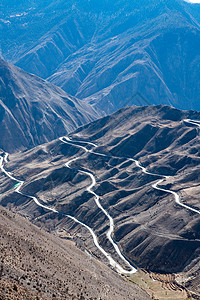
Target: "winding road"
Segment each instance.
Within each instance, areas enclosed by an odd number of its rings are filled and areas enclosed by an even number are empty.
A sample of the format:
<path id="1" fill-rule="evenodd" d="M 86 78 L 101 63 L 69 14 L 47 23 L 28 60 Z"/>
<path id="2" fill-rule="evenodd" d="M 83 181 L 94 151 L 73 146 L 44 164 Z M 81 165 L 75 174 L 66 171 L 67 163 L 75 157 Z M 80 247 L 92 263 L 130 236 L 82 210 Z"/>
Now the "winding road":
<path id="1" fill-rule="evenodd" d="M 122 267 L 113 259 L 111 255 L 104 250 L 100 245 L 97 237 L 92 228 L 70 215 L 62 213 L 54 208 L 44 205 L 38 201 L 39 200 L 35 197 L 21 192 L 21 189 L 24 183 L 24 181 L 19 180 L 11 175 L 10 173 L 6 171 L 4 167 L 4 163 L 8 162 L 8 153 L 5 153 L 4 157 L 0 156 L 0 168 L 5 175 L 11 179 L 19 183 L 15 190 L 19 194 L 28 197 L 34 201 L 37 205 L 52 212 L 60 214 L 67 217 L 71 219 L 77 223 L 85 227 L 89 231 L 93 238 L 94 244 L 107 259 L 112 267 L 115 268 L 118 273 L 123 274 L 131 275 L 137 271 L 137 269 L 131 265 L 121 253 L 116 243 L 112 240 L 111 235 L 114 229 L 114 224 L 113 220 L 107 212 L 108 211 L 104 210 L 99 201 L 99 196 L 95 194 L 92 190 L 92 188 L 96 183 L 95 177 L 91 173 L 80 170 L 79 171 L 89 176 L 92 180 L 92 184 L 87 188 L 88 192 L 92 193 L 95 197 L 96 202 L 98 206 L 106 215 L 110 221 L 110 228 L 107 234 L 107 236 L 114 247 L 117 253 L 127 266 L 129 270 L 126 270 Z M 75 161 L 81 157 L 77 157 L 69 161 L 64 165 L 70 169 L 70 164 Z M 91 152 L 87 148 L 73 144 L 78 147 L 81 148 L 87 152 Z M 61 142 L 67 143 L 64 138 L 60 138 Z"/>
<path id="2" fill-rule="evenodd" d="M 109 214 L 103 207 L 100 203 L 100 197 L 91 189 L 96 185 L 96 181 L 94 176 L 92 173 L 81 170 L 77 170 L 80 172 L 90 177 L 92 182 L 90 186 L 88 188 L 87 186 L 87 191 L 93 195 L 95 197 L 95 201 L 97 205 L 106 216 L 109 220 L 109 224 L 110 223 L 109 229 L 106 235 L 109 241 L 110 241 L 114 248 L 116 252 L 123 261 L 128 265 L 130 269 L 132 270 L 128 273 L 131 274 L 136 272 L 136 268 L 133 267 L 126 259 L 122 254 L 117 244 L 113 241 L 112 236 L 113 231 L 114 233 L 114 221 L 112 217 Z M 82 149 L 86 152 L 88 152 L 93 153 L 99 155 L 99 153 L 98 152 L 94 152 L 91 150 L 89 150 L 85 147 L 75 144 L 68 138 L 61 137 L 60 140 L 65 143 L 69 144 Z M 64 165 L 69 168 L 70 168 L 71 163 L 80 158 L 78 157 L 71 160 Z M 97 147 L 97 145 L 88 142 L 87 144 L 92 146 Z M 101 156 L 107 156 L 105 155 L 100 153 Z M 127 275 L 127 270 L 126 273 Z"/>
<path id="3" fill-rule="evenodd" d="M 87 191 L 95 197 L 95 201 L 100 210 L 105 214 L 108 219 L 110 224 L 109 229 L 106 234 L 108 239 L 113 246 L 116 252 L 126 265 L 129 270 L 126 270 L 122 267 L 112 258 L 110 254 L 105 251 L 100 245 L 97 237 L 95 233 L 92 228 L 70 215 L 60 212 L 54 208 L 44 205 L 38 201 L 36 197 L 22 193 L 21 189 L 24 183 L 24 181 L 19 180 L 6 171 L 3 164 L 8 162 L 8 153 L 5 153 L 4 157 L 0 156 L 0 168 L 4 174 L 13 180 L 18 182 L 18 184 L 15 188 L 15 191 L 20 194 L 30 198 L 39 206 L 52 212 L 60 214 L 67 217 L 71 219 L 77 223 L 83 226 L 89 231 L 92 236 L 95 245 L 100 251 L 108 260 L 111 266 L 117 270 L 120 274 L 125 274 L 129 275 L 134 273 L 138 270 L 130 264 L 128 260 L 124 257 L 119 248 L 117 244 L 113 241 L 112 236 L 114 229 L 114 223 L 113 219 L 107 211 L 103 207 L 100 202 L 100 197 L 91 189 L 96 185 L 96 181 L 94 176 L 91 172 L 87 171 L 79 170 L 78 171 L 90 177 L 91 183 L 89 187 L 87 187 Z M 97 148 L 96 144 L 90 142 L 80 141 L 73 141 L 67 137 L 61 137 L 59 140 L 64 143 L 70 144 L 83 150 L 87 153 L 92 153 L 100 156 L 118 158 L 123 158 L 127 160 L 131 161 L 135 163 L 137 167 L 141 169 L 143 173 L 153 176 L 162 177 L 156 183 L 152 184 L 153 188 L 173 195 L 177 204 L 186 209 L 196 213 L 200 215 L 200 211 L 197 210 L 187 205 L 183 204 L 180 200 L 180 196 L 176 192 L 158 187 L 167 179 L 171 176 L 167 176 L 153 173 L 147 171 L 146 168 L 141 165 L 140 162 L 134 159 L 126 157 L 119 157 L 108 155 L 94 151 L 93 149 Z M 185 119 L 184 122 L 200 127 L 200 121 Z M 65 165 L 67 168 L 71 168 L 71 164 L 80 158 L 82 155 L 68 161 Z M 90 151 L 85 147 L 75 143 L 79 143 L 92 146 L 93 147 Z"/>

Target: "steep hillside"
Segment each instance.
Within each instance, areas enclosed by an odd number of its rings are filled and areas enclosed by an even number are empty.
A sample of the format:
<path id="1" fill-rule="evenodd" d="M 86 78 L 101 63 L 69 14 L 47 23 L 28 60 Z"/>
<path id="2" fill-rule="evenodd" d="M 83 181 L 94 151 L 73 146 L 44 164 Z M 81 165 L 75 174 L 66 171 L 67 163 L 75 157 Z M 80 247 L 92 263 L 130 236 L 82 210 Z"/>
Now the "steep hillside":
<path id="1" fill-rule="evenodd" d="M 111 1 L 103 0 L 99 3 L 93 0 L 61 1 L 31 1 L 23 2 L 2 6 L 2 14 L 0 25 L 2 29 L 1 37 L 1 54 L 5 59 L 13 62 L 27 71 L 40 76 L 63 88 L 67 92 L 92 104 L 99 110 L 107 114 L 128 105 L 166 104 L 181 109 L 191 109 L 200 110 L 200 101 L 199 97 L 200 83 L 198 74 L 200 57 L 198 50 L 200 46 L 200 4 L 193 5 L 182 0 L 165 0 L 145 1 L 127 0 Z"/>
<path id="2" fill-rule="evenodd" d="M 42 143 L 52 140 L 64 134 L 68 133 L 81 125 L 89 122 L 93 120 L 98 116 L 92 107 L 70 96 L 59 88 L 33 75 L 29 74 L 18 68 L 0 59 L 0 131 L 1 133 L 0 146 L 3 150 L 11 152 L 21 149 L 30 148 Z"/>
<path id="3" fill-rule="evenodd" d="M 9 162 L 6 156 L 2 153 L 4 167 L 9 173 L 1 172 L 0 182 L 1 188 L 1 204 L 15 209 L 25 216 L 29 216 L 33 222 L 53 232 L 60 232 L 64 229 L 69 231 L 71 239 L 76 241 L 81 247 L 105 262 L 114 265 L 111 261 L 96 243 L 94 238 L 96 234 L 100 246 L 111 255 L 114 260 L 130 274 L 130 265 L 140 267 L 150 271 L 176 273 L 179 281 L 183 285 L 187 283 L 199 296 L 198 273 L 200 269 L 199 254 L 200 245 L 199 228 L 199 176 L 200 154 L 199 131 L 200 113 L 193 111 L 181 111 L 165 106 L 149 106 L 151 107 L 125 108 L 112 115 L 96 121 L 82 127 L 69 136 L 71 140 L 63 138 L 37 147 L 29 151 L 9 156 Z M 194 278 L 196 282 L 190 279 Z"/>
<path id="4" fill-rule="evenodd" d="M 43 230 L 31 224 L 28 220 L 0 207 L 0 235 L 1 247 L 0 256 L 1 260 L 0 265 L 0 299 L 7 300 L 26 300 L 75 299 L 84 300 L 99 299 L 106 300 L 117 299 L 121 300 L 134 299 L 150 299 L 147 294 L 135 285 L 129 284 L 118 275 L 107 267 L 76 247 L 71 242 L 53 235 L 49 234 Z"/>

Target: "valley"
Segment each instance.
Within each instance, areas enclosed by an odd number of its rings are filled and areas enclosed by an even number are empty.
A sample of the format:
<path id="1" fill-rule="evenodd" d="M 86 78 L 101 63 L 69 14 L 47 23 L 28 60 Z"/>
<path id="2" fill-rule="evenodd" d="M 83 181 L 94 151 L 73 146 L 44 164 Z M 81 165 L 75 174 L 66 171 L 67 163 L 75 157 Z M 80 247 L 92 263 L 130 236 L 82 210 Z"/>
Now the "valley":
<path id="1" fill-rule="evenodd" d="M 1 159 L 3 173 L 0 178 L 1 184 L 1 204 L 27 217 L 34 223 L 56 233 L 66 231 L 79 247 L 99 259 L 110 264 L 120 273 L 129 274 L 137 268 L 143 268 L 151 272 L 185 274 L 182 286 L 189 285 L 188 290 L 194 282 L 188 278 L 194 277 L 197 281 L 199 268 L 198 253 L 200 244 L 197 230 L 199 210 L 198 199 L 195 193 L 188 194 L 198 188 L 198 173 L 199 159 L 198 152 L 200 148 L 198 135 L 199 125 L 198 121 L 199 113 L 191 111 L 182 112 L 165 106 L 144 107 L 123 109 L 114 114 L 84 126 L 68 136 L 37 147 L 21 154 L 4 155 Z M 198 284 L 190 291 L 198 296 Z M 164 141 L 157 142 L 157 136 L 163 137 Z M 141 132 L 145 132 L 144 139 L 140 139 Z"/>
<path id="2" fill-rule="evenodd" d="M 192 5 L 182 0 L 159 0 L 139 2 L 135 0 L 108 1 L 104 0 L 99 4 L 95 1 L 82 0 L 72 1 L 39 1 L 30 0 L 26 3 L 10 4 L 2 8 L 2 16 L 0 20 L 0 25 L 2 30 L 0 34 L 1 42 L 0 54 L 2 58 L 29 72 L 49 81 L 68 93 L 89 104 L 102 115 L 107 115 L 125 106 L 163 104 L 173 106 L 180 109 L 187 109 L 200 110 L 199 88 L 200 84 L 199 77 L 200 18 L 199 10 L 197 5 Z"/>
<path id="3" fill-rule="evenodd" d="M 199 201 L 200 187 L 200 79 L 199 75 L 200 59 L 200 4 L 182 0 L 100 0 L 39 0 L 8 0 L 0 5 L 0 220 L 0 300 L 69 300 L 185 300 L 200 299 L 200 205 Z"/>

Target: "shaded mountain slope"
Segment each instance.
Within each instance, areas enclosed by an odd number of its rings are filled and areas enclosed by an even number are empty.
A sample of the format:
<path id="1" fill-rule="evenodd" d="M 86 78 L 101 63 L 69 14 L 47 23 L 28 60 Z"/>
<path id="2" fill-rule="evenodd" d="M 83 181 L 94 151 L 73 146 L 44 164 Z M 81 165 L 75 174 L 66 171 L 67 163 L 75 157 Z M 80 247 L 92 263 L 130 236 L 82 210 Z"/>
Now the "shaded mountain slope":
<path id="1" fill-rule="evenodd" d="M 108 219 L 96 203 L 92 194 L 87 192 L 87 188 L 91 183 L 91 178 L 79 170 L 91 172 L 95 176 L 97 184 L 92 188 L 100 197 L 100 202 L 114 220 L 115 224 L 113 238 L 118 244 L 125 257 L 138 266 L 156 272 L 172 272 L 184 274 L 181 281 L 184 285 L 192 274 L 195 278 L 200 269 L 199 254 L 200 245 L 199 226 L 199 215 L 177 204 L 172 194 L 157 190 L 152 186 L 162 177 L 154 175 L 145 174 L 130 158 L 138 159 L 149 172 L 171 176 L 158 185 L 167 190 L 177 192 L 180 197 L 181 202 L 199 211 L 199 176 L 200 154 L 199 131 L 198 126 L 187 123 L 185 119 L 191 119 L 200 120 L 200 113 L 193 111 L 182 111 L 165 106 L 142 107 L 122 109 L 112 115 L 93 122 L 78 129 L 71 135 L 72 141 L 67 144 L 57 140 L 37 147 L 27 152 L 11 155 L 5 168 L 18 179 L 25 180 L 22 191 L 27 194 L 36 196 L 40 202 L 63 213 L 69 214 L 92 228 L 99 238 L 99 242 L 113 257 L 118 262 L 123 265 L 123 262 L 106 236 L 109 226 Z M 14 191 L 16 182 L 10 179 L 1 173 L 0 181 L 1 187 L 1 205 L 12 207 L 24 215 L 30 217 L 32 221 L 54 232 L 64 228 L 69 230 L 72 240 L 76 241 L 81 247 L 107 263 L 105 258 L 94 245 L 91 235 L 84 227 L 58 214 L 50 212 L 39 207 L 29 197 L 21 196 Z M 99 155 L 91 152 L 87 153 L 73 144 L 87 146 L 79 140 L 93 142 L 99 146 L 92 151 L 106 154 L 106 156 Z M 80 158 L 73 162 L 70 169 L 65 166 L 66 162 L 76 157 Z M 88 145 L 88 149 L 93 147 Z"/>
<path id="2" fill-rule="evenodd" d="M 2 16 L 0 23 L 2 28 L 1 45 L 2 56 L 6 59 L 13 62 L 27 71 L 49 80 L 69 93 L 90 103 L 103 112 L 107 114 L 127 105 L 166 104 L 181 109 L 191 109 L 200 110 L 200 104 L 199 94 L 200 84 L 198 74 L 200 59 L 198 50 L 200 46 L 200 5 L 192 5 L 182 0 L 161 0 L 140 2 L 131 0 L 109 1 L 103 0 L 100 4 L 95 1 L 82 0 L 65 2 L 67 1 L 42 1 L 38 3 L 30 1 L 24 5 L 20 3 L 3 7 Z"/>
<path id="3" fill-rule="evenodd" d="M 29 148 L 34 146 L 51 140 L 73 130 L 83 124 L 91 121 L 97 116 L 96 112 L 88 105 L 67 94 L 59 88 L 33 75 L 29 74 L 18 68 L 0 59 L 0 130 L 1 134 L 0 147 L 7 151 L 12 152 L 18 149 Z"/>

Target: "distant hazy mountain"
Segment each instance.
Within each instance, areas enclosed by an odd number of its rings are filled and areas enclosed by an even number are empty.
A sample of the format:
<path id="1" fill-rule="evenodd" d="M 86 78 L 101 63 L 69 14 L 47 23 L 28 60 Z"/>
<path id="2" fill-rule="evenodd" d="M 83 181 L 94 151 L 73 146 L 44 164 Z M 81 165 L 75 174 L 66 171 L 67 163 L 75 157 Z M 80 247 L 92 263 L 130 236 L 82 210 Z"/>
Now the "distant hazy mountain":
<path id="1" fill-rule="evenodd" d="M 88 105 L 70 96 L 65 92 L 59 88 L 33 75 L 31 75 L 20 69 L 0 59 L 0 143 L 0 147 L 7 151 L 12 151 L 28 147 L 29 148 L 53 139 L 67 133 L 84 124 L 89 122 L 98 116 L 96 112 Z"/>
<path id="2" fill-rule="evenodd" d="M 200 79 L 199 75 L 200 57 L 199 51 L 200 47 L 200 5 L 190 4 L 181 0 L 166 0 L 144 1 L 128 0 L 110 1 L 104 0 L 98 2 L 94 0 L 61 1 L 35 1 L 12 1 L 6 5 L 2 5 L 1 29 L 1 51 L 4 58 L 13 62 L 27 71 L 48 79 L 71 94 L 95 105 L 101 110 L 108 113 L 126 105 L 167 104 L 183 109 L 193 109 L 200 110 Z"/>

